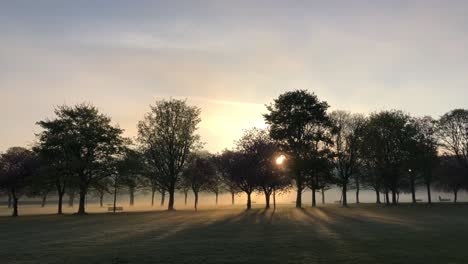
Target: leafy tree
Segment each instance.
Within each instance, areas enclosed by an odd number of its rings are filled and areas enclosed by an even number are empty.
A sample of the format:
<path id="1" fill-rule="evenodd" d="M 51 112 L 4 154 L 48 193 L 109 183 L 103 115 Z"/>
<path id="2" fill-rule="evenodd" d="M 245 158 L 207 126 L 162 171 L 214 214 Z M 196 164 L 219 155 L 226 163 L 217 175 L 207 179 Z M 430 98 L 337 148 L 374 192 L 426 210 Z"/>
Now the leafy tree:
<path id="1" fill-rule="evenodd" d="M 415 187 L 417 183 L 417 176 L 420 175 L 426 187 L 428 199 L 428 203 L 432 203 L 431 194 L 431 185 L 433 181 L 433 171 L 438 162 L 438 153 L 437 155 L 438 145 L 437 138 L 435 134 L 435 121 L 430 117 L 426 116 L 421 118 L 414 118 L 412 121 L 412 125 L 416 132 L 412 140 L 409 144 L 410 150 L 409 163 L 408 167 L 410 188 L 412 195 L 412 202 L 416 203 Z"/>
<path id="2" fill-rule="evenodd" d="M 27 190 L 27 188 L 31 186 L 31 180 L 37 172 L 39 165 L 37 157 L 32 151 L 21 147 L 13 147 L 8 149 L 5 153 L 0 156 L 0 186 L 6 189 L 11 194 L 13 202 L 13 211 L 12 216 L 14 217 L 18 216 L 18 200 Z"/>
<path id="3" fill-rule="evenodd" d="M 441 145 L 444 151 L 449 155 L 455 156 L 460 165 L 465 168 L 468 168 L 468 110 L 464 109 L 455 109 L 445 114 L 438 120 L 437 125 L 437 134 Z"/>
<path id="4" fill-rule="evenodd" d="M 397 196 L 401 182 L 401 176 L 407 172 L 405 167 L 411 155 L 410 148 L 416 133 L 416 131 L 410 122 L 409 116 L 400 111 L 384 111 L 371 114 L 369 121 L 365 128 L 364 132 L 362 149 L 363 157 L 368 160 L 366 164 L 374 166 L 367 171 L 373 171 L 381 178 L 373 183 L 382 183 L 385 191 L 386 202 L 390 203 L 389 194 L 391 190 L 393 204 L 397 204 Z"/>
<path id="5" fill-rule="evenodd" d="M 222 184 L 231 195 L 231 204 L 234 205 L 235 203 L 235 195 L 241 191 L 238 187 L 237 183 L 231 179 L 231 161 L 232 163 L 231 156 L 226 153 L 231 153 L 227 150 L 224 150 L 224 152 L 220 154 L 217 154 L 214 158 L 215 164 L 217 171 L 220 175 L 222 182 Z"/>
<path id="6" fill-rule="evenodd" d="M 60 106 L 55 109 L 56 118 L 52 120 L 47 119 L 38 123 L 44 131 L 39 136 L 39 145 L 45 147 L 58 149 L 67 158 L 67 169 L 73 177 L 77 177 L 79 193 L 79 205 L 78 214 L 85 214 L 85 200 L 89 187 L 102 178 L 108 176 L 111 172 L 115 170 L 115 157 L 121 150 L 121 146 L 123 142 L 121 129 L 111 125 L 111 119 L 103 114 L 100 114 L 97 108 L 89 104 L 79 104 L 74 106 Z M 53 141 L 48 139 L 53 137 Z"/>
<path id="7" fill-rule="evenodd" d="M 281 178 L 281 172 L 279 166 L 275 165 L 276 158 L 280 155 L 279 150 L 276 144 L 269 136 L 268 131 L 254 128 L 246 131 L 242 137 L 237 143 L 238 150 L 248 154 L 254 161 L 256 165 L 253 169 L 256 176 L 256 183 L 258 190 L 265 194 L 266 209 L 270 208 L 270 198 L 275 189 L 282 187 L 283 180 Z"/>
<path id="8" fill-rule="evenodd" d="M 319 100 L 315 94 L 302 90 L 297 90 L 282 94 L 271 104 L 266 106 L 269 113 L 263 115 L 267 124 L 270 125 L 270 135 L 279 145 L 281 150 L 289 157 L 288 164 L 293 174 L 297 191 L 296 207 L 300 208 L 302 203 L 302 193 L 305 187 L 306 181 L 307 160 L 317 144 L 327 140 L 322 132 L 324 127 L 330 127 L 330 121 L 326 113 L 329 106 L 326 102 Z"/>
<path id="9" fill-rule="evenodd" d="M 459 191 L 467 186 L 468 182 L 466 178 L 466 169 L 460 165 L 458 161 L 456 156 L 451 156 L 445 155 L 441 157 L 441 161 L 435 170 L 435 173 L 437 180 L 436 186 L 439 190 L 452 192 L 454 195 L 454 202 L 457 203 L 458 193 Z"/>
<path id="10" fill-rule="evenodd" d="M 129 203 L 132 207 L 134 204 L 135 191 L 141 182 L 141 176 L 143 164 L 142 163 L 142 155 L 136 150 L 129 148 L 131 147 L 126 147 L 123 153 L 122 159 L 118 162 L 117 169 L 120 176 L 120 184 L 128 188 L 129 194 Z"/>
<path id="11" fill-rule="evenodd" d="M 184 168 L 185 163 L 190 152 L 198 147 L 199 137 L 196 133 L 200 120 L 200 109 L 187 105 L 185 101 L 181 100 L 170 99 L 158 101 L 151 107 L 151 111 L 145 115 L 144 120 L 140 121 L 138 125 L 138 141 L 144 149 L 150 161 L 148 164 L 153 168 L 155 179 L 159 186 L 169 193 L 169 197 L 168 210 L 174 210 L 174 195 L 181 173 Z"/>
<path id="12" fill-rule="evenodd" d="M 184 169 L 183 176 L 183 180 L 189 184 L 194 194 L 194 208 L 196 212 L 198 209 L 198 199 L 200 191 L 207 190 L 209 185 L 212 178 L 216 176 L 216 170 L 215 166 L 212 161 L 211 156 L 207 153 L 197 153 L 191 158 L 186 169 Z"/>
<path id="13" fill-rule="evenodd" d="M 224 160 L 226 171 L 226 176 L 229 177 L 229 181 L 236 185 L 236 188 L 247 194 L 247 210 L 251 209 L 251 194 L 257 189 L 258 185 L 256 172 L 257 172 L 256 166 L 258 165 L 257 161 L 253 153 L 240 151 L 233 151 L 225 150 L 221 155 L 221 159 Z"/>
<path id="14" fill-rule="evenodd" d="M 362 164 L 362 160 L 360 157 L 359 152 L 362 140 L 364 128 L 366 124 L 366 119 L 361 115 L 353 114 L 343 111 L 333 111 L 330 115 L 333 125 L 334 132 L 333 135 L 335 160 L 334 163 L 336 173 L 334 175 L 334 182 L 341 188 L 342 194 L 342 205 L 347 207 L 347 196 L 348 186 L 352 177 L 359 178 L 359 174 Z M 359 202 L 358 194 L 359 186 L 357 186 L 356 202 Z"/>

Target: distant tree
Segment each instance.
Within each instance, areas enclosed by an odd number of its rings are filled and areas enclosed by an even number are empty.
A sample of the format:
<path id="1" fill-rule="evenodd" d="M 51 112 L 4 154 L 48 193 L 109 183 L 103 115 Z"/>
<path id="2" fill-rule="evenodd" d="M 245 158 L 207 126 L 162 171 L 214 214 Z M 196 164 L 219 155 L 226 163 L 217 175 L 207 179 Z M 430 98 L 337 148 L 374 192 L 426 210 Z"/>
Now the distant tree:
<path id="1" fill-rule="evenodd" d="M 95 182 L 104 177 L 108 176 L 110 171 L 114 170 L 115 162 L 114 164 L 115 155 L 121 151 L 121 147 L 123 140 L 121 136 L 122 132 L 120 128 L 112 126 L 110 118 L 100 113 L 96 107 L 88 104 L 79 104 L 72 107 L 68 106 L 61 106 L 55 109 L 56 119 L 37 122 L 44 131 L 43 133 L 61 140 L 54 141 L 55 147 L 66 152 L 65 156 L 71 161 L 70 172 L 78 178 L 79 200 L 79 205 L 78 214 L 85 214 L 85 200 L 89 188 Z"/>
<path id="2" fill-rule="evenodd" d="M 188 106 L 185 101 L 181 100 L 170 99 L 166 100 L 157 101 L 155 105 L 151 107 L 151 111 L 145 115 L 144 120 L 140 121 L 138 125 L 138 140 L 145 151 L 149 160 L 148 164 L 153 168 L 153 172 L 159 186 L 169 193 L 169 199 L 168 210 L 174 210 L 174 193 L 189 153 L 198 147 L 199 137 L 196 133 L 200 120 L 200 109 L 196 107 Z"/>
<path id="3" fill-rule="evenodd" d="M 53 192 L 55 188 L 54 182 L 50 180 L 50 176 L 49 178 L 47 174 L 52 172 L 41 162 L 38 157 L 38 162 L 39 166 L 36 172 L 30 180 L 30 185 L 26 194 L 27 196 L 32 197 L 39 197 L 41 200 L 41 207 L 45 207 L 47 198 L 47 196 Z"/>
<path id="4" fill-rule="evenodd" d="M 366 119 L 361 115 L 353 114 L 343 111 L 333 111 L 330 115 L 333 125 L 334 132 L 333 135 L 335 160 L 334 165 L 336 173 L 334 175 L 334 182 L 341 188 L 342 194 L 342 205 L 347 207 L 347 196 L 348 186 L 352 177 L 357 178 L 357 184 L 356 201 L 359 202 L 359 171 L 361 170 L 362 162 L 359 151 L 361 146 L 364 128 L 366 124 Z"/>
<path id="5" fill-rule="evenodd" d="M 326 140 L 322 132 L 324 127 L 329 127 L 331 124 L 326 112 L 329 107 L 327 103 L 318 99 L 316 95 L 305 90 L 297 90 L 282 94 L 271 104 L 267 106 L 268 113 L 264 115 L 265 121 L 270 127 L 270 135 L 279 145 L 281 151 L 285 152 L 289 159 L 288 164 L 294 177 L 297 192 L 296 207 L 300 208 L 302 204 L 302 193 L 305 187 L 306 168 L 304 167 L 307 163 L 307 159 L 311 152 L 317 144 Z"/>
<path id="6" fill-rule="evenodd" d="M 256 176 L 256 184 L 259 191 L 263 192 L 265 199 L 266 209 L 270 208 L 270 198 L 276 188 L 277 189 L 283 187 L 283 182 L 280 168 L 275 162 L 277 157 L 280 155 L 279 150 L 276 144 L 269 136 L 269 131 L 260 129 L 253 128 L 255 129 L 246 130 L 241 138 L 237 143 L 238 150 L 248 154 L 254 161 L 256 165 L 253 169 Z"/>
<path id="7" fill-rule="evenodd" d="M 104 197 L 106 193 L 108 194 L 112 193 L 113 182 L 112 181 L 109 177 L 105 177 L 93 182 L 93 183 L 91 186 L 97 195 L 99 199 L 99 200 L 100 207 L 104 207 L 103 206 Z"/>
<path id="8" fill-rule="evenodd" d="M 230 151 L 226 150 L 224 150 L 224 152 L 215 156 L 215 165 L 217 170 L 221 177 L 221 179 L 223 183 L 222 184 L 231 195 L 231 204 L 234 205 L 235 203 L 235 195 L 241 191 L 238 187 L 237 183 L 231 179 L 231 162 L 232 162 L 231 158 Z"/>
<path id="9" fill-rule="evenodd" d="M 140 184 L 142 180 L 141 177 L 143 170 L 142 154 L 128 146 L 123 150 L 123 155 L 121 159 L 117 165 L 117 170 L 120 175 L 120 179 L 121 185 L 127 187 L 129 192 L 129 202 L 130 206 L 134 206 L 135 192 L 137 188 Z"/>
<path id="10" fill-rule="evenodd" d="M 327 148 L 322 150 L 312 152 L 309 158 L 305 159 L 306 164 L 302 166 L 305 170 L 305 185 L 311 190 L 312 198 L 312 207 L 315 207 L 317 203 L 316 200 L 316 192 L 322 190 L 329 189 L 331 184 L 335 182 L 332 176 L 333 165 L 331 161 L 331 154 Z M 322 196 L 325 194 L 322 192 Z"/>
<path id="11" fill-rule="evenodd" d="M 251 194 L 256 190 L 258 186 L 257 175 L 256 176 L 258 163 L 253 153 L 248 152 L 236 151 L 232 151 L 226 150 L 221 154 L 221 158 L 225 161 L 225 166 L 227 173 L 227 177 L 229 177 L 229 181 L 236 185 L 238 189 L 247 194 L 247 210 L 251 209 Z"/>
<path id="12" fill-rule="evenodd" d="M 184 205 L 187 205 L 188 199 L 188 194 L 191 189 L 191 185 L 189 181 L 188 182 L 188 177 L 183 177 L 185 176 L 184 174 L 180 182 L 179 187 L 182 191 L 184 195 Z"/>
<path id="13" fill-rule="evenodd" d="M 433 181 L 434 168 L 436 167 L 439 160 L 438 157 L 438 144 L 436 135 L 435 122 L 431 117 L 424 117 L 420 118 L 413 118 L 412 123 L 416 133 L 411 141 L 409 141 L 409 152 L 410 152 L 408 164 L 409 180 L 409 184 L 412 195 L 412 202 L 416 203 L 416 194 L 417 176 L 421 177 L 426 187 L 428 199 L 428 203 L 432 203 L 431 194 L 431 185 Z"/>
<path id="14" fill-rule="evenodd" d="M 13 211 L 12 216 L 14 217 L 18 216 L 18 200 L 27 190 L 27 188 L 31 186 L 31 180 L 37 171 L 39 166 L 38 160 L 35 154 L 30 150 L 20 147 L 12 147 L 0 156 L 0 186 L 6 189 L 11 194 L 13 202 Z"/>
<path id="15" fill-rule="evenodd" d="M 440 143 L 443 149 L 448 155 L 452 155 L 456 157 L 457 161 L 461 167 L 468 168 L 468 110 L 464 109 L 455 109 L 445 114 L 438 120 L 437 125 L 437 134 Z"/>
<path id="16" fill-rule="evenodd" d="M 452 192 L 454 196 L 454 202 L 457 203 L 458 193 L 459 191 L 467 187 L 468 181 L 466 177 L 466 168 L 462 167 L 458 161 L 456 156 L 451 156 L 445 155 L 440 158 L 441 160 L 439 164 L 435 170 L 435 175 L 437 179 L 436 186 L 437 189 L 444 191 Z"/>
<path id="17" fill-rule="evenodd" d="M 208 189 L 208 187 L 211 183 L 211 179 L 216 176 L 216 170 L 209 153 L 200 152 L 200 153 L 195 154 L 191 157 L 187 167 L 183 172 L 183 178 L 185 182 L 189 183 L 194 194 L 194 208 L 196 212 L 198 209 L 198 202 L 199 192 Z"/>
<path id="18" fill-rule="evenodd" d="M 216 166 L 214 162 L 215 161 L 213 157 L 210 157 L 210 163 L 213 168 L 215 171 L 215 173 L 211 174 L 210 179 L 209 177 L 208 183 L 206 187 L 206 191 L 211 192 L 215 195 L 215 204 L 218 205 L 218 202 L 219 194 L 223 192 L 224 190 L 222 175 L 218 173 L 217 174 Z"/>

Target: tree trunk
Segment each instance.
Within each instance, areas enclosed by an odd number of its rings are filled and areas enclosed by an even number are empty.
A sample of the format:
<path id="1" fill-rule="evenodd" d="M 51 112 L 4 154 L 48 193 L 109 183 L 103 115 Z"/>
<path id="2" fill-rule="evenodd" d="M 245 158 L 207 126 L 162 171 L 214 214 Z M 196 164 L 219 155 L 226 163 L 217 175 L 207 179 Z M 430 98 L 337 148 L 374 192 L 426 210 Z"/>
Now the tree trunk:
<path id="1" fill-rule="evenodd" d="M 115 215 L 116 211 L 116 205 L 117 189 L 117 179 L 116 179 L 114 184 L 114 188 L 113 203 L 113 212 Z"/>
<path id="2" fill-rule="evenodd" d="M 58 194 L 58 209 L 57 214 L 61 215 L 62 214 L 62 210 L 63 198 L 64 193 L 59 191 Z"/>
<path id="3" fill-rule="evenodd" d="M 8 192 L 8 208 L 11 208 L 12 206 L 12 196 L 11 192 Z"/>
<path id="4" fill-rule="evenodd" d="M 169 193 L 169 199 L 168 206 L 168 210 L 174 210 L 174 198 L 175 200 L 174 194 L 175 190 L 174 189 L 176 188 L 170 188 Z"/>
<path id="5" fill-rule="evenodd" d="M 74 205 L 74 203 L 75 193 L 73 192 L 69 194 L 69 198 L 68 205 L 69 207 L 73 207 Z"/>
<path id="6" fill-rule="evenodd" d="M 103 204 L 104 192 L 100 192 L 99 195 L 99 200 L 101 209 L 103 206 Z"/>
<path id="7" fill-rule="evenodd" d="M 455 189 L 454 192 L 454 203 L 457 203 L 457 199 L 458 189 Z"/>
<path id="8" fill-rule="evenodd" d="M 322 199 L 322 204 L 325 204 L 325 192 L 324 188 L 321 189 Z"/>
<path id="9" fill-rule="evenodd" d="M 134 187 L 130 187 L 129 189 L 130 197 L 129 197 L 130 199 L 129 204 L 130 206 L 134 206 L 134 200 L 135 188 Z"/>
<path id="10" fill-rule="evenodd" d="M 154 204 L 155 191 L 153 188 L 152 192 L 151 205 L 153 208 Z"/>
<path id="11" fill-rule="evenodd" d="M 41 205 L 42 208 L 45 207 L 46 203 L 47 195 L 46 192 L 44 195 L 43 193 Z"/>
<path id="12" fill-rule="evenodd" d="M 312 207 L 316 207 L 316 192 L 315 188 L 310 189 L 312 190 Z"/>
<path id="13" fill-rule="evenodd" d="M 215 203 L 217 207 L 218 203 L 218 197 L 219 193 L 217 192 L 215 192 L 216 199 L 216 203 Z"/>
<path id="14" fill-rule="evenodd" d="M 249 192 L 247 192 L 247 210 L 250 210 L 251 208 L 251 193 Z"/>
<path id="15" fill-rule="evenodd" d="M 360 185 L 359 178 L 357 175 L 355 178 L 356 190 L 356 194 L 355 192 L 356 198 L 356 204 L 359 204 L 360 202 L 359 198 L 360 190 Z"/>
<path id="16" fill-rule="evenodd" d="M 428 200 L 428 204 L 431 204 L 432 203 L 431 196 L 431 191 L 430 184 L 426 184 L 427 190 Z"/>
<path id="17" fill-rule="evenodd" d="M 375 190 L 376 194 L 376 203 L 379 204 L 381 203 L 380 194 L 379 190 Z"/>
<path id="18" fill-rule="evenodd" d="M 270 198 L 271 192 L 265 191 L 264 192 L 266 205 L 265 203 L 265 209 L 269 209 L 270 207 Z"/>
<path id="19" fill-rule="evenodd" d="M 412 203 L 416 203 L 416 198 L 415 185 L 415 181 L 414 177 L 411 177 L 410 185 L 412 196 Z"/>
<path id="20" fill-rule="evenodd" d="M 273 192 L 273 204 L 275 210 L 276 208 L 276 189 L 274 189 Z"/>
<path id="21" fill-rule="evenodd" d="M 17 217 L 18 215 L 18 196 L 17 198 L 16 193 L 14 190 L 10 193 L 12 194 L 13 204 L 13 211 L 12 215 L 13 217 Z"/>
<path id="22" fill-rule="evenodd" d="M 85 209 L 86 194 L 86 190 L 85 189 L 81 189 L 83 190 L 80 190 L 79 199 L 79 208 L 77 214 L 82 215 L 86 214 Z"/>
<path id="23" fill-rule="evenodd" d="M 385 202 L 388 206 L 390 203 L 389 196 L 389 192 L 387 187 L 385 190 Z"/>
<path id="24" fill-rule="evenodd" d="M 342 187 L 342 206 L 347 206 L 347 183 L 344 183 Z"/>
<path id="25" fill-rule="evenodd" d="M 194 190 L 194 208 L 196 212 L 198 209 L 198 192 L 195 192 Z"/>
<path id="26" fill-rule="evenodd" d="M 188 191 L 189 190 L 184 190 L 184 201 L 185 205 L 187 205 Z"/>
<path id="27" fill-rule="evenodd" d="M 233 206 L 235 203 L 235 193 L 233 192 L 231 192 L 231 199 L 232 201 L 231 200 Z"/>
<path id="28" fill-rule="evenodd" d="M 396 191 L 394 189 L 390 190 L 392 191 L 392 204 L 395 205 L 396 205 L 397 201 L 396 195 Z"/>
<path id="29" fill-rule="evenodd" d="M 160 206 L 163 207 L 165 203 L 165 193 L 167 192 L 164 191 L 162 192 L 161 193 L 161 199 Z"/>
<path id="30" fill-rule="evenodd" d="M 397 197 L 396 201 L 398 205 L 399 201 L 400 193 L 398 190 L 396 193 Z"/>
<path id="31" fill-rule="evenodd" d="M 296 208 L 301 208 L 302 206 L 302 192 L 303 188 L 302 184 L 297 184 L 297 191 L 296 204 Z"/>

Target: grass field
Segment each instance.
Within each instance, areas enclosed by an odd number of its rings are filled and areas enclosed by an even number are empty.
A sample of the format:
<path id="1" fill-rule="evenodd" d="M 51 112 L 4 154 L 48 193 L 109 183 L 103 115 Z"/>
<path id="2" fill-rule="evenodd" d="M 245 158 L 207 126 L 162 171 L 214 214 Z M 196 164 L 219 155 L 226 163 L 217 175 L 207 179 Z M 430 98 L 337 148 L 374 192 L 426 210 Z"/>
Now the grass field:
<path id="1" fill-rule="evenodd" d="M 52 215 L 22 216 L 18 218 L 0 217 L 0 263 L 335 263 L 468 263 L 468 204 L 429 205 L 402 205 L 398 207 L 378 207 L 374 205 L 362 205 L 358 207 L 344 208 L 333 206 L 299 209 L 284 206 L 274 210 L 253 209 L 247 212 L 241 209 L 206 209 L 196 212 L 190 210 L 122 213 L 115 215 L 105 213 L 82 216 L 68 215 L 60 216 Z"/>

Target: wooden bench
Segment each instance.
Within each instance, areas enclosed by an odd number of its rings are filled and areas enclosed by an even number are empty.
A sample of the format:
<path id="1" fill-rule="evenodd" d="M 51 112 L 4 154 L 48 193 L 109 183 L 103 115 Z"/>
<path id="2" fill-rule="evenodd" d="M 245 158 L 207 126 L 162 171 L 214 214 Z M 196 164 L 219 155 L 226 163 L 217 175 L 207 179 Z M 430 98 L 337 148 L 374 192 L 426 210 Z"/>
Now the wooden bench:
<path id="1" fill-rule="evenodd" d="M 442 198 L 440 195 L 439 197 L 439 202 L 449 202 L 452 200 L 448 198 Z"/>
<path id="2" fill-rule="evenodd" d="M 340 204 L 343 203 L 339 200 L 333 202 L 336 204 Z"/>
<path id="3" fill-rule="evenodd" d="M 120 206 L 116 206 L 115 209 L 115 211 L 119 211 L 123 211 L 123 207 Z M 114 207 L 112 206 L 110 207 L 108 207 L 108 211 L 111 212 L 113 212 L 114 211 Z"/>
<path id="4" fill-rule="evenodd" d="M 415 199 L 416 202 L 422 202 L 424 200 L 420 199 Z"/>

